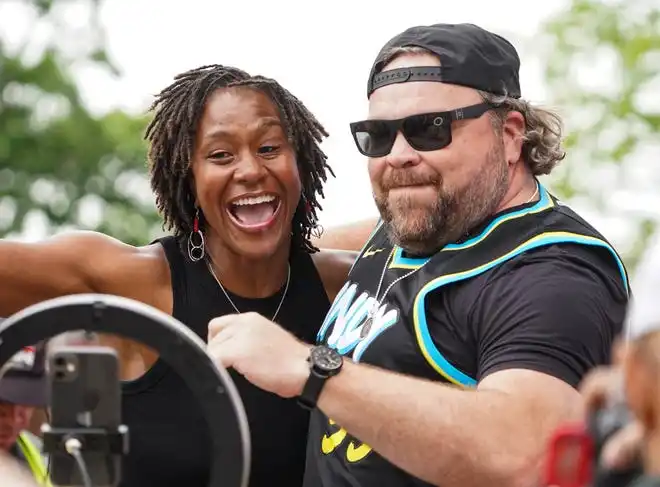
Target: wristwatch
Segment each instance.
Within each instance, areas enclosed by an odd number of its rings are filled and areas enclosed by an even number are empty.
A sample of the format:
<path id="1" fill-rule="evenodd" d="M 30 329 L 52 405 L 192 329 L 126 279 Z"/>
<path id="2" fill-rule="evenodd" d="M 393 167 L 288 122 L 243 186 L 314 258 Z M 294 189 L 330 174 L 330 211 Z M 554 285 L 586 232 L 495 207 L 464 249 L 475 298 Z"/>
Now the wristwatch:
<path id="1" fill-rule="evenodd" d="M 343 357 L 335 350 L 325 345 L 319 345 L 312 348 L 308 360 L 310 364 L 310 374 L 301 394 L 298 398 L 298 402 L 304 409 L 315 409 L 319 397 L 327 379 L 339 373 L 343 364 Z"/>

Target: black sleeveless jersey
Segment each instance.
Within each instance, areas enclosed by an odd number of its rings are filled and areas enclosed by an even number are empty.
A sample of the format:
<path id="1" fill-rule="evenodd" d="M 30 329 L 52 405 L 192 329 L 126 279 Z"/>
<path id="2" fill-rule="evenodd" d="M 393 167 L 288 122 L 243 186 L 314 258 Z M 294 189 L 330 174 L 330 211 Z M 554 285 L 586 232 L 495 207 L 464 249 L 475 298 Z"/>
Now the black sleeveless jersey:
<path id="1" fill-rule="evenodd" d="M 207 487 L 210 477 L 210 438 L 205 420 L 197 403 L 182 378 L 160 359 L 146 374 L 135 381 L 123 385 L 123 420 L 130 428 L 130 453 L 123 461 L 122 487 Z M 309 419 L 309 414 L 298 405 L 295 399 L 285 399 L 258 389 L 230 368 L 229 373 L 235 384 L 245 407 L 251 436 L 251 465 L 249 486 L 254 487 L 270 487 L 274 485 L 301 486 L 303 478 Z M 235 312 L 202 260 L 193 264 L 181 251 L 178 243 L 172 236 L 160 240 L 170 265 L 173 293 L 173 315 L 206 341 L 208 323 L 212 318 Z M 310 255 L 299 249 L 292 249 L 290 260 L 291 271 L 290 284 L 277 318 L 278 323 L 303 341 L 312 342 L 330 304 L 319 275 Z M 256 311 L 269 318 L 273 316 L 282 297 L 283 289 L 273 296 L 262 299 L 248 299 L 229 294 L 240 311 Z"/>
<path id="2" fill-rule="evenodd" d="M 594 256 L 598 263 L 593 267 L 603 268 L 625 300 L 628 293 L 628 281 L 623 263 L 608 242 L 579 216 L 540 187 L 540 201 L 501 212 L 462 242 L 447 245 L 433 256 L 421 258 L 409 256 L 391 244 L 383 227 L 377 227 L 353 267 L 345 285 L 336 298 L 317 336 L 317 343 L 324 343 L 355 361 L 414 376 L 464 387 L 476 386 L 480 374 L 478 363 L 479 348 L 466 326 L 457 317 L 459 310 L 443 309 L 441 322 L 434 318 L 430 327 L 429 301 L 451 309 L 451 301 L 438 301 L 438 297 L 452 293 L 467 293 L 466 285 L 531 252 L 560 245 L 572 252 L 577 243 L 577 250 Z M 424 482 L 411 476 L 382 458 L 367 445 L 354 438 L 320 411 L 312 412 L 305 487 L 427 486 Z M 370 321 L 369 311 L 377 310 Z"/>

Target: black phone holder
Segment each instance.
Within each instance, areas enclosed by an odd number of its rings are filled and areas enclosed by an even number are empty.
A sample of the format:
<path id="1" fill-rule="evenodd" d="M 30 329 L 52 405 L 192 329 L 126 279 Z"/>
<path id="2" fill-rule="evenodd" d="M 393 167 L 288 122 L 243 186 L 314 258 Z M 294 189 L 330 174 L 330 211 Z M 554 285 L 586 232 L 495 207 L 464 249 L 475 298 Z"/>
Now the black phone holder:
<path id="1" fill-rule="evenodd" d="M 128 427 L 124 425 L 120 425 L 116 430 L 112 430 L 104 428 L 53 428 L 48 424 L 43 424 L 41 430 L 43 437 L 43 451 L 48 454 L 61 453 L 67 453 L 65 445 L 67 440 L 74 438 L 78 440 L 82 445 L 81 452 L 85 453 L 89 452 L 115 455 L 120 456 L 128 455 L 129 449 L 129 442 Z"/>

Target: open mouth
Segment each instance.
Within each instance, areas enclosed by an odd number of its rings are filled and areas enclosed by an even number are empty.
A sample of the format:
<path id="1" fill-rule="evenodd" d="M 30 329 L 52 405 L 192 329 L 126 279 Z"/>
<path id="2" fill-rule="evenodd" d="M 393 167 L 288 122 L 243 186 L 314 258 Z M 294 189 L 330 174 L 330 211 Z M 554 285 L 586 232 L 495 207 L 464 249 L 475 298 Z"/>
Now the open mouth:
<path id="1" fill-rule="evenodd" d="M 282 202 L 278 196 L 270 194 L 263 195 L 240 198 L 231 202 L 228 207 L 228 212 L 236 224 L 241 227 L 247 229 L 263 229 L 273 223 L 279 211 Z"/>

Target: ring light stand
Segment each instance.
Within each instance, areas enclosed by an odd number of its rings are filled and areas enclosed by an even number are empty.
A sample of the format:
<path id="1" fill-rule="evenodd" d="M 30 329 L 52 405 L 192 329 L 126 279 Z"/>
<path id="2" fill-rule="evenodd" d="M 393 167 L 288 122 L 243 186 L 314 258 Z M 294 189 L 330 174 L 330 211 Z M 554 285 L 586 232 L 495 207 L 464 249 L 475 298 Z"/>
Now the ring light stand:
<path id="1" fill-rule="evenodd" d="M 0 323 L 0 370 L 22 348 L 51 338 L 66 332 L 81 330 L 119 335 L 142 343 L 157 351 L 162 359 L 185 380 L 191 391 L 199 402 L 208 423 L 212 444 L 210 487 L 248 487 L 250 452 L 250 438 L 247 420 L 241 399 L 227 371 L 214 363 L 206 352 L 204 342 L 184 325 L 174 318 L 154 308 L 139 302 L 121 297 L 97 294 L 83 294 L 52 299 L 29 307 L 13 315 Z"/>

